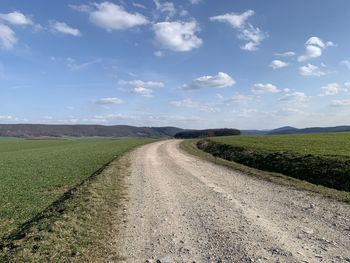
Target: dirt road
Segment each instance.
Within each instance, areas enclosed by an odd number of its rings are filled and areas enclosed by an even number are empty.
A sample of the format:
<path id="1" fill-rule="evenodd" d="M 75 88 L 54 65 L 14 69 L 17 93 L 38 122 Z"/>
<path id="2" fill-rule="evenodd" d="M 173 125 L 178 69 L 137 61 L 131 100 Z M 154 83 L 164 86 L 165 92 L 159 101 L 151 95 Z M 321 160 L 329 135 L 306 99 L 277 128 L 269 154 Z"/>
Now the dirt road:
<path id="1" fill-rule="evenodd" d="M 126 262 L 287 262 L 350 262 L 350 205 L 325 198 L 319 195 L 282 186 L 254 178 L 202 160 L 186 153 L 179 149 L 179 141 L 169 140 L 143 146 L 131 154 L 132 165 L 131 176 L 127 178 L 128 188 L 128 201 L 125 208 L 126 218 L 122 232 L 121 245 L 121 255 L 125 257 Z"/>

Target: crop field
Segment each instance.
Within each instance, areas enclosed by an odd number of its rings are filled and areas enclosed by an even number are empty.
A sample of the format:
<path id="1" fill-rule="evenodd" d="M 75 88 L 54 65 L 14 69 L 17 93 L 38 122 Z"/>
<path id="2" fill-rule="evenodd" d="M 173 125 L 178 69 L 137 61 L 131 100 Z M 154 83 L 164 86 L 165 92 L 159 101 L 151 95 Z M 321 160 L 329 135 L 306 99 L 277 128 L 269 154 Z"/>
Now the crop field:
<path id="1" fill-rule="evenodd" d="M 304 155 L 332 156 L 345 157 L 350 157 L 350 133 L 321 133 L 319 134 L 308 134 L 286 135 L 261 135 L 251 136 L 245 135 L 241 136 L 219 137 L 211 138 L 211 140 L 235 146 L 251 148 L 274 152 L 287 152 Z"/>
<path id="2" fill-rule="evenodd" d="M 0 139 L 0 240 L 14 231 L 21 225 L 29 220 L 46 208 L 65 192 L 75 186 L 98 170 L 106 164 L 127 151 L 137 146 L 151 141 L 147 139 L 93 139 L 63 140 L 31 140 L 9 139 Z"/>

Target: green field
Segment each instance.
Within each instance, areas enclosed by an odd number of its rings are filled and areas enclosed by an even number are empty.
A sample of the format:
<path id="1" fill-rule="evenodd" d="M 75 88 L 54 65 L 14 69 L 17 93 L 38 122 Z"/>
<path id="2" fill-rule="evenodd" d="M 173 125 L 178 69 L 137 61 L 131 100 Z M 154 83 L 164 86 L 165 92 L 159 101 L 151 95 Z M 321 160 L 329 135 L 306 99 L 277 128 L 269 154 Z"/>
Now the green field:
<path id="1" fill-rule="evenodd" d="M 145 139 L 94 139 L 64 140 L 28 140 L 0 139 L 0 236 L 0 240 L 14 231 L 21 225 L 30 220 L 36 215 L 44 210 L 65 192 L 80 183 L 109 162 L 136 146 L 144 144 L 150 141 Z"/>
<path id="2" fill-rule="evenodd" d="M 284 135 L 268 135 L 220 137 L 213 137 L 206 141 L 202 140 L 196 145 L 202 150 L 215 156 L 261 170 L 266 171 L 280 173 L 301 180 L 339 190 L 350 192 L 350 133 L 320 133 L 318 134 Z"/>
<path id="3" fill-rule="evenodd" d="M 211 138 L 211 140 L 235 146 L 245 147 L 274 152 L 287 152 L 304 155 L 309 155 L 307 154 L 322 156 L 335 156 L 350 157 L 350 133 L 321 133 L 319 134 L 308 134 L 286 135 L 261 135 L 251 136 L 245 135 L 241 136 L 219 137 Z"/>

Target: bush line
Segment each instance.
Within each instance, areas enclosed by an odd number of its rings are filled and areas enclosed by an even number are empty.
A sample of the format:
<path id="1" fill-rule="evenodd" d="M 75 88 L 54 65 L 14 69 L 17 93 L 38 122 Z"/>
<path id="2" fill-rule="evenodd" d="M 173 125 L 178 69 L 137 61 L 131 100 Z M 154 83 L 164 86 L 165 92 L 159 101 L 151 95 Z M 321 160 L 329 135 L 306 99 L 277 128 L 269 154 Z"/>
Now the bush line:
<path id="1" fill-rule="evenodd" d="M 229 161 L 233 161 L 257 169 L 272 172 L 276 172 L 315 184 L 321 185 L 343 191 L 350 191 L 350 159 L 346 158 L 342 158 L 310 155 L 299 155 L 287 152 L 272 152 L 260 150 L 252 148 L 239 147 L 216 142 L 206 139 L 197 142 L 197 147 L 202 150 L 215 156 Z"/>

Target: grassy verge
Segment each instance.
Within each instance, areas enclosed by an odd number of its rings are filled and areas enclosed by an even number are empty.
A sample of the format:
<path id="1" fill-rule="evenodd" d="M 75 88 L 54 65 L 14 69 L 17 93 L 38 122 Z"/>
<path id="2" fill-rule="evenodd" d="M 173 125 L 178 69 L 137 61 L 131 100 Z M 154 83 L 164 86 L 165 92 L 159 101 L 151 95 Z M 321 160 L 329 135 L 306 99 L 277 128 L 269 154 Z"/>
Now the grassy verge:
<path id="1" fill-rule="evenodd" d="M 120 260 L 116 247 L 118 231 L 118 224 L 121 220 L 122 214 L 121 204 L 125 195 L 124 177 L 128 174 L 129 161 L 126 155 L 122 158 L 112 162 L 104 170 L 94 174 L 78 186 L 65 194 L 66 196 L 52 205 L 30 224 L 30 227 L 22 231 L 21 235 L 17 235 L 17 239 L 9 240 L 0 251 L 0 262 L 116 262 Z"/>
<path id="2" fill-rule="evenodd" d="M 257 178 L 262 179 L 282 185 L 290 186 L 302 190 L 307 190 L 312 192 L 319 193 L 327 197 L 346 202 L 350 202 L 350 193 L 333 189 L 318 185 L 312 184 L 308 182 L 290 177 L 279 173 L 267 172 L 248 167 L 249 166 L 242 165 L 235 162 L 229 161 L 216 157 L 197 148 L 196 144 L 198 140 L 184 140 L 181 144 L 181 148 L 185 151 L 191 154 L 199 157 L 203 159 L 226 167 L 246 174 Z"/>

